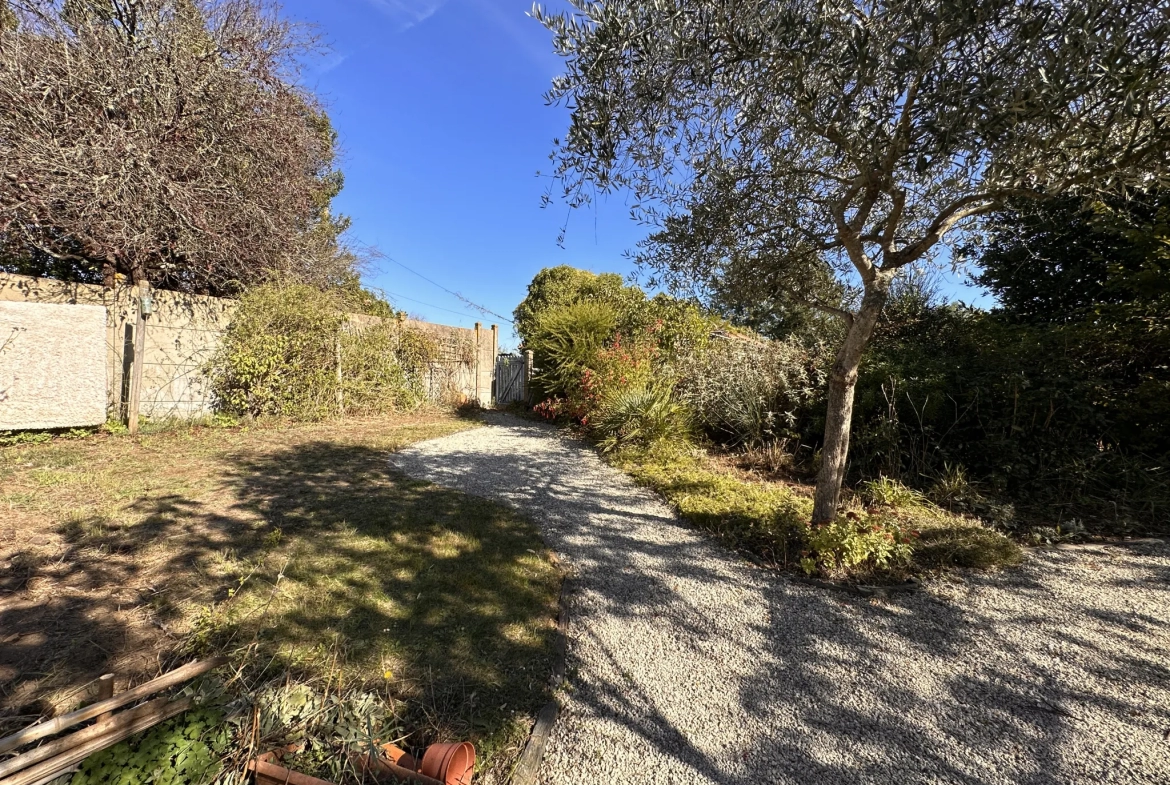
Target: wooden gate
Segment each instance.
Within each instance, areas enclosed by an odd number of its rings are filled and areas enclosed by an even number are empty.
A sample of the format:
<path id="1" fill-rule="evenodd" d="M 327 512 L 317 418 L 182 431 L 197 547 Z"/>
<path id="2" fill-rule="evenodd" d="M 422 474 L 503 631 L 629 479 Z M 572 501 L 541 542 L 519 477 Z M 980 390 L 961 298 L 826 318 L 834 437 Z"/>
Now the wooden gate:
<path id="1" fill-rule="evenodd" d="M 528 403 L 528 384 L 530 360 L 530 352 L 525 355 L 517 354 L 499 354 L 496 360 L 494 380 L 494 403 L 498 406 L 503 406 L 515 402 Z"/>

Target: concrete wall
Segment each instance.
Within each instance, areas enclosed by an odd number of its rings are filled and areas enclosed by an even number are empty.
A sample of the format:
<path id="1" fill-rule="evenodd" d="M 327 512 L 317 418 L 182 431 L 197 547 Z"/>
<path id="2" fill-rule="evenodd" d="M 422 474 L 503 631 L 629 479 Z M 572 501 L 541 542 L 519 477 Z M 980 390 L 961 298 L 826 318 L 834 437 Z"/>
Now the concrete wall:
<path id="1" fill-rule="evenodd" d="M 99 305 L 62 305 L 22 302 L 0 302 L 0 430 L 63 428 L 98 425 L 106 421 L 107 394 L 106 309 Z"/>
<path id="2" fill-rule="evenodd" d="M 154 290 L 155 311 L 147 321 L 140 414 L 153 418 L 194 418 L 212 413 L 214 403 L 209 383 L 202 371 L 215 352 L 237 306 L 234 300 Z M 133 358 L 133 333 L 136 322 L 136 289 L 125 285 L 110 291 L 98 286 L 0 274 L 0 303 L 43 304 L 56 316 L 38 318 L 38 323 L 69 322 L 75 305 L 101 306 L 105 314 L 104 359 L 99 365 L 105 381 L 105 411 L 111 417 L 123 416 Z M 486 406 L 491 405 L 491 392 L 498 338 L 497 329 L 467 329 L 406 319 L 405 326 L 426 332 L 439 343 L 442 356 L 431 368 L 428 379 L 432 400 L 447 402 L 476 399 Z M 45 380 L 57 379 L 56 388 L 66 389 L 65 378 L 50 369 L 58 359 L 55 350 L 37 354 L 46 367 Z M 11 425 L 0 407 L 0 430 L 29 427 L 58 427 Z M 8 378 L 7 358 L 0 354 L 0 379 Z M 352 316 L 354 324 L 377 321 L 376 317 Z M 86 425 L 93 423 L 68 422 L 59 427 Z M 55 410 L 57 405 L 45 403 L 45 411 Z M 62 409 L 61 419 L 74 419 L 77 415 L 66 415 Z"/>
<path id="3" fill-rule="evenodd" d="M 211 392 L 202 369 L 217 347 L 220 335 L 230 321 L 235 304 L 232 300 L 154 290 L 155 311 L 147 324 L 140 411 L 143 416 L 154 418 L 178 417 L 187 418 L 209 414 L 212 410 Z M 97 305 L 105 310 L 104 362 L 106 409 L 107 415 L 118 417 L 123 413 L 133 358 L 133 333 L 136 326 L 136 289 L 127 285 L 109 291 L 100 286 L 0 274 L 0 302 L 38 303 L 64 306 Z M 62 321 L 68 320 L 72 307 L 52 308 Z M 51 354 L 44 357 L 47 364 L 54 362 Z M 6 426 L 0 417 L 0 428 L 16 427 Z"/>
<path id="4" fill-rule="evenodd" d="M 485 407 L 492 405 L 492 381 L 494 377 L 494 364 L 498 346 L 498 330 L 493 326 L 486 330 L 479 324 L 473 329 L 453 327 L 408 319 L 404 323 L 405 327 L 418 330 L 434 338 L 440 347 L 440 359 L 431 366 L 429 377 L 430 395 L 433 400 L 446 400 L 453 397 L 468 401 L 476 400 Z"/>
<path id="5" fill-rule="evenodd" d="M 150 418 L 193 418 L 210 414 L 213 410 L 214 402 L 209 381 L 202 371 L 218 349 L 220 337 L 230 322 L 237 305 L 233 300 L 153 290 L 154 310 L 146 325 L 140 414 Z M 120 381 L 128 378 L 133 352 L 133 334 L 137 318 L 133 289 L 120 290 L 111 314 Z M 129 382 L 124 382 L 111 391 L 111 410 L 121 412 Z"/>

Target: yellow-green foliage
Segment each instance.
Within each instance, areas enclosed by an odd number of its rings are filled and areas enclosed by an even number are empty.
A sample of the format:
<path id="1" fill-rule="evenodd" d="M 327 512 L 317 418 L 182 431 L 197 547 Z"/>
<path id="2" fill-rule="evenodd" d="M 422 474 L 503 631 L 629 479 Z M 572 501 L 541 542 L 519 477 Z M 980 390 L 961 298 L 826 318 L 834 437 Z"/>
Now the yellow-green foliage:
<path id="1" fill-rule="evenodd" d="M 423 398 L 422 378 L 427 364 L 438 352 L 432 340 L 413 331 L 400 329 L 396 321 L 385 320 L 369 325 L 350 325 L 341 295 L 298 283 L 276 282 L 250 289 L 241 299 L 218 352 L 208 368 L 221 409 L 237 414 L 278 415 L 304 420 L 314 420 L 338 414 L 338 348 L 341 355 L 341 397 L 347 413 L 376 413 L 417 405 Z"/>
<path id="2" fill-rule="evenodd" d="M 691 522 L 717 535 L 729 544 L 746 549 L 778 563 L 787 564 L 798 555 L 804 530 L 811 515 L 811 500 L 798 496 L 783 485 L 742 481 L 736 477 L 707 468 L 702 460 L 693 454 L 661 447 L 650 451 L 625 450 L 614 455 L 614 463 L 637 480 L 662 494 Z"/>
<path id="3" fill-rule="evenodd" d="M 301 419 L 316 419 L 336 413 L 336 340 L 345 318 L 336 295 L 304 284 L 276 283 L 253 288 L 242 297 L 211 368 L 214 389 L 223 409 L 237 413 L 285 415 Z"/>
<path id="4" fill-rule="evenodd" d="M 439 349 L 435 341 L 420 331 L 404 328 L 395 321 L 385 320 L 362 328 L 344 329 L 341 336 L 343 401 L 347 413 L 378 414 L 393 410 L 413 409 L 426 399 L 425 376 L 429 364 L 438 357 Z"/>
<path id="5" fill-rule="evenodd" d="M 534 380 L 543 396 L 570 396 L 580 385 L 582 372 L 589 367 L 598 351 L 612 332 L 617 319 L 617 313 L 611 306 L 593 302 L 582 302 L 541 313 L 527 344 L 532 350 L 538 371 Z"/>
<path id="6" fill-rule="evenodd" d="M 801 564 L 807 574 L 820 573 L 832 576 L 845 576 L 861 573 L 883 572 L 898 574 L 909 565 L 913 550 L 913 535 L 906 532 L 895 522 L 881 516 L 862 516 L 849 514 L 829 523 L 809 527 L 806 536 L 808 555 L 802 558 Z"/>
<path id="7" fill-rule="evenodd" d="M 689 522 L 714 533 L 731 546 L 741 548 L 781 566 L 800 566 L 807 572 L 838 578 L 879 579 L 902 578 L 907 572 L 962 567 L 985 568 L 1015 564 L 1022 559 L 1022 551 L 1012 540 L 975 520 L 945 512 L 915 496 L 893 493 L 889 497 L 902 505 L 878 504 L 876 509 L 848 512 L 832 524 L 810 527 L 812 501 L 786 485 L 743 478 L 714 467 L 699 451 L 671 448 L 660 442 L 654 449 L 622 449 L 609 454 L 615 465 L 643 484 L 661 493 Z M 890 481 L 875 486 L 888 492 Z"/>
<path id="8" fill-rule="evenodd" d="M 896 480 L 880 474 L 877 479 L 861 482 L 858 487 L 858 492 L 862 499 L 869 504 L 895 508 L 924 507 L 931 507 L 925 496 L 921 493 L 905 486 Z"/>

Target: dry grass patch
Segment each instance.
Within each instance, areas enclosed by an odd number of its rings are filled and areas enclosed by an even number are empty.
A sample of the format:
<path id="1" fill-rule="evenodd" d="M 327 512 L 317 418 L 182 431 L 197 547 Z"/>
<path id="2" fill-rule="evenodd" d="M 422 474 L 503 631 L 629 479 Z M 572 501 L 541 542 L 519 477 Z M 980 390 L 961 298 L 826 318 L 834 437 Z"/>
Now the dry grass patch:
<path id="1" fill-rule="evenodd" d="M 11 726 L 79 701 L 89 680 L 112 669 L 131 681 L 146 678 L 178 656 L 215 651 L 249 652 L 253 667 L 341 687 L 363 686 L 404 702 L 403 718 L 416 744 L 442 737 L 474 737 L 487 753 L 505 759 L 527 717 L 545 699 L 559 579 L 533 525 L 508 508 L 407 478 L 389 469 L 388 453 L 408 444 L 476 425 L 441 412 L 299 425 L 275 422 L 233 428 L 183 427 L 140 437 L 104 436 L 0 447 L 0 707 Z"/>

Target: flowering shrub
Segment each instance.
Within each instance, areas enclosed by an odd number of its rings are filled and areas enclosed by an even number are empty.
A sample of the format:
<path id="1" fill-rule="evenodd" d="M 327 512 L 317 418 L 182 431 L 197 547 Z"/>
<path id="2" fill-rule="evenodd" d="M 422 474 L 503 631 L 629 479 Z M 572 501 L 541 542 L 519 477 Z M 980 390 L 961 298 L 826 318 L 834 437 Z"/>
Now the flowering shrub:
<path id="1" fill-rule="evenodd" d="M 552 397 L 546 399 L 535 406 L 533 410 L 537 414 L 549 420 L 558 420 L 563 418 L 567 418 L 576 421 L 580 421 L 580 416 L 576 409 L 571 406 L 568 400 L 562 397 Z"/>
<path id="2" fill-rule="evenodd" d="M 589 425 L 591 417 L 596 415 L 616 394 L 624 390 L 644 390 L 662 381 L 661 370 L 657 365 L 659 351 L 649 335 L 630 342 L 618 333 L 608 344 L 593 349 L 587 357 L 582 358 L 575 374 L 563 386 L 563 394 L 551 396 L 535 407 L 536 412 L 549 419 L 567 418 L 580 424 Z"/>
<path id="3" fill-rule="evenodd" d="M 830 576 L 881 571 L 896 572 L 908 567 L 918 532 L 905 530 L 891 519 L 878 516 L 861 516 L 852 511 L 832 522 L 810 527 L 805 538 L 807 549 L 801 560 L 801 565 L 807 574 L 820 572 Z"/>
<path id="4" fill-rule="evenodd" d="M 595 412 L 619 391 L 631 389 L 645 389 L 664 380 L 658 363 L 659 351 L 653 340 L 654 333 L 649 333 L 633 340 L 626 339 L 620 334 L 616 335 L 609 345 L 598 349 L 589 365 L 582 372 L 579 391 L 582 404 L 588 412 Z"/>

